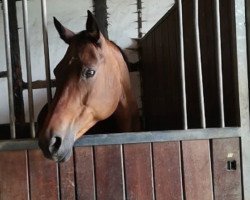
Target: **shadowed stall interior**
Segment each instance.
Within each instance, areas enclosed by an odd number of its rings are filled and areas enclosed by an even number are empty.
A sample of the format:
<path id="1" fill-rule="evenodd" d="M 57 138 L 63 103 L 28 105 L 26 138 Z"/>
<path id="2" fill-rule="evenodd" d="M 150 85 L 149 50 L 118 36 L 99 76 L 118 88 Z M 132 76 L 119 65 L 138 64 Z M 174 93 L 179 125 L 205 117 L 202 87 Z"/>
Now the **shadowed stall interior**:
<path id="1" fill-rule="evenodd" d="M 143 114 L 145 120 L 144 124 L 146 130 L 182 129 L 182 110 L 180 59 L 179 34 L 178 21 L 178 13 L 177 6 L 174 6 L 146 35 L 141 42 L 141 65 Z M 199 1 L 199 17 L 200 39 L 202 68 L 204 91 L 206 123 L 208 127 L 220 127 L 218 80 L 217 79 L 216 52 L 216 41 L 214 4 L 213 0 Z M 220 1 L 221 33 L 223 81 L 224 96 L 225 126 L 239 126 L 240 122 L 239 117 L 239 111 L 237 73 L 236 58 L 234 7 L 234 1 Z M 183 1 L 183 16 L 185 67 L 187 102 L 187 115 L 189 128 L 200 128 L 200 119 L 197 66 L 196 56 L 194 15 L 193 10 L 194 6 L 194 2 L 190 0 Z"/>

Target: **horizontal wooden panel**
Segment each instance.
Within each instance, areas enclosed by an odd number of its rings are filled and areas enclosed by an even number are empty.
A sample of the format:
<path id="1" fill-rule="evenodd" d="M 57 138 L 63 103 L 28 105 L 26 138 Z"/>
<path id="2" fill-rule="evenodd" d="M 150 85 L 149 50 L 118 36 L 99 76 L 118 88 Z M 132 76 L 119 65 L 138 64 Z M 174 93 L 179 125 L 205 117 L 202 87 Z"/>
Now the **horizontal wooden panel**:
<path id="1" fill-rule="evenodd" d="M 57 165 L 55 162 L 48 159 L 43 156 L 41 151 L 39 150 L 29 150 L 28 153 L 29 158 L 30 180 L 30 189 L 31 199 L 48 200 L 48 199 L 53 200 L 57 200 L 58 198 L 58 193 L 57 172 Z"/>
<path id="2" fill-rule="evenodd" d="M 92 200 L 96 199 L 95 190 L 95 178 L 94 167 L 93 152 L 93 148 L 91 147 L 79 147 L 74 149 L 75 163 L 76 175 L 77 195 L 77 199 L 83 199 Z"/>
<path id="3" fill-rule="evenodd" d="M 212 178 L 211 167 L 210 155 L 209 140 L 205 140 L 201 141 L 182 141 L 183 158 L 184 176 L 185 194 L 186 200 L 212 200 L 213 198 Z"/>
<path id="4" fill-rule="evenodd" d="M 241 170 L 240 151 L 239 138 L 232 138 L 230 139 L 216 139 L 212 140 L 213 158 L 213 167 L 214 183 L 214 187 L 215 199 L 222 200 L 239 200 L 243 199 L 242 193 L 241 178 Z M 232 170 L 228 169 L 230 164 L 227 162 L 231 162 Z M 234 167 L 234 163 L 236 164 Z"/>
<path id="5" fill-rule="evenodd" d="M 23 200 L 27 200 L 29 195 L 28 190 L 28 176 L 26 155 L 26 151 L 11 151 L 9 152 L 0 152 L 0 199 L 3 200 L 10 200 L 14 199 Z"/>
<path id="6" fill-rule="evenodd" d="M 151 151 L 151 147 L 150 143 L 146 143 L 148 144 L 132 144 L 124 145 L 124 160 L 126 185 L 127 199 L 130 200 L 150 200 L 154 199 L 153 179 L 152 158 Z"/>
<path id="7" fill-rule="evenodd" d="M 153 146 L 153 153 L 155 184 L 155 192 L 156 192 L 155 196 L 157 200 L 164 200 L 168 199 L 175 200 L 182 200 L 182 181 L 181 166 L 180 143 L 178 142 L 164 142 L 162 143 L 154 143 Z"/>
<path id="8" fill-rule="evenodd" d="M 96 179 L 96 189 L 97 199 L 112 200 L 121 200 L 125 199 L 124 182 L 124 176 L 122 160 L 122 156 L 121 145 L 111 145 L 109 146 L 98 146 L 94 147 L 94 150 Z"/>
<path id="9" fill-rule="evenodd" d="M 75 198 L 75 188 L 74 171 L 74 160 L 72 155 L 71 157 L 67 162 L 61 163 L 59 164 L 60 176 L 59 181 L 60 179 L 60 196 L 61 200 L 74 200 Z"/>

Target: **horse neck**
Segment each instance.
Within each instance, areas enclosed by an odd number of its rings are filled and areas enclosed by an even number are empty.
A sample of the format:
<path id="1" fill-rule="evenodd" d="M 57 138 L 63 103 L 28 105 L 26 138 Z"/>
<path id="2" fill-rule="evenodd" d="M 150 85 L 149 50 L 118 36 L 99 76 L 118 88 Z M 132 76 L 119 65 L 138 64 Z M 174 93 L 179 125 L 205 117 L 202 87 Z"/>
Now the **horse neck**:
<path id="1" fill-rule="evenodd" d="M 118 65 L 120 74 L 121 91 L 121 95 L 117 108 L 114 113 L 114 115 L 118 124 L 118 128 L 123 132 L 135 131 L 139 131 L 140 129 L 140 124 L 139 113 L 137 104 L 136 99 L 133 93 L 130 82 L 130 78 L 129 74 L 128 67 L 121 53 L 117 51 L 117 48 L 113 55 L 117 56 Z"/>
<path id="2" fill-rule="evenodd" d="M 130 87 L 128 88 L 127 86 L 123 86 L 122 93 L 120 100 L 116 109 L 114 113 L 114 115 L 116 119 L 118 125 L 118 129 L 123 132 L 138 131 L 140 130 L 140 120 L 138 106 L 135 98 L 132 92 Z"/>

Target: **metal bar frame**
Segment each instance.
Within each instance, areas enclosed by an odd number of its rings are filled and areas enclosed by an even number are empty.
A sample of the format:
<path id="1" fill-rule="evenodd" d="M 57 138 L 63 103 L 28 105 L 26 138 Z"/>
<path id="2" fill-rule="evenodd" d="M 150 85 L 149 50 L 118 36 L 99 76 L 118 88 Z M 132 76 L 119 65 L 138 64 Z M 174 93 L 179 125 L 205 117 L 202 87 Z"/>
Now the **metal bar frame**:
<path id="1" fill-rule="evenodd" d="M 194 3 L 194 10 L 195 28 L 195 32 L 196 50 L 196 55 L 197 65 L 198 75 L 197 73 L 198 79 L 199 100 L 200 116 L 201 122 L 201 126 L 202 128 L 206 128 L 206 123 L 205 110 L 204 99 L 203 80 L 202 70 L 201 55 L 200 41 L 199 24 L 199 0 L 195 0 Z"/>
<path id="2" fill-rule="evenodd" d="M 13 89 L 12 68 L 11 63 L 10 41 L 9 19 L 8 12 L 8 1 L 6 0 L 4 0 L 2 1 L 3 5 L 3 10 L 4 28 L 5 43 L 6 57 L 7 70 L 8 80 L 8 86 L 9 110 L 10 128 L 11 134 L 11 138 L 14 139 L 16 138 L 15 121 L 14 105 L 14 101 L 13 94 L 14 96 Z"/>
<path id="3" fill-rule="evenodd" d="M 199 129 L 177 130 L 156 131 L 140 132 L 114 133 L 110 134 L 105 134 L 87 135 L 77 140 L 74 145 L 75 147 L 103 145 L 122 144 L 147 143 L 152 142 L 178 141 L 191 140 L 201 140 L 219 138 L 226 138 L 239 137 L 242 133 L 242 128 L 231 127 L 233 128 L 215 128 Z M 6 140 L 0 142 L 0 151 L 13 150 L 27 149 L 31 149 L 38 148 L 38 143 L 36 139 L 29 139 L 23 140 L 18 139 L 14 140 Z"/>
<path id="4" fill-rule="evenodd" d="M 247 51 L 247 44 L 246 31 L 245 20 L 246 22 L 245 13 L 245 9 L 249 7 L 245 7 L 245 0 L 238 0 L 233 3 L 235 3 L 235 9 L 236 31 L 237 58 L 238 74 L 239 94 L 241 129 L 242 129 L 240 137 L 241 137 L 241 145 L 242 161 L 243 187 L 244 199 L 250 199 L 250 152 L 249 154 L 250 138 L 249 103 L 249 93 L 248 86 L 249 88 L 248 79 L 248 74 Z"/>
<path id="5" fill-rule="evenodd" d="M 30 49 L 30 42 L 29 38 L 28 21 L 28 15 L 27 0 L 22 0 L 23 19 L 24 29 L 25 48 L 26 63 L 28 86 L 28 97 L 29 107 L 28 105 L 29 111 L 29 120 L 31 133 L 31 137 L 34 138 L 35 138 L 35 130 L 34 111 L 33 93 L 32 84 L 32 75 L 31 68 Z"/>
<path id="6" fill-rule="evenodd" d="M 185 67 L 184 50 L 184 44 L 183 27 L 182 4 L 182 0 L 178 0 L 178 2 L 176 2 L 178 5 L 178 13 L 179 27 L 179 31 L 180 49 L 180 56 L 181 66 L 181 78 L 182 100 L 182 104 L 183 122 L 183 129 L 186 130 L 188 129 L 187 113 L 186 92 L 186 86 L 185 71 Z"/>
<path id="7" fill-rule="evenodd" d="M 48 38 L 47 23 L 47 13 L 46 0 L 41 0 L 41 5 L 42 19 L 43 37 L 44 48 L 45 64 L 46 77 L 47 85 L 47 99 L 49 106 L 50 104 L 52 99 L 51 82 L 50 67 L 49 50 Z"/>
<path id="8" fill-rule="evenodd" d="M 224 108 L 224 101 L 223 88 L 223 84 L 222 65 L 222 57 L 221 42 L 221 38 L 220 19 L 220 4 L 219 0 L 215 0 L 215 11 L 216 29 L 216 43 L 217 49 L 216 47 L 217 53 L 216 52 L 217 60 L 217 74 L 219 98 L 220 116 L 220 125 L 222 128 L 225 127 L 225 123 Z"/>

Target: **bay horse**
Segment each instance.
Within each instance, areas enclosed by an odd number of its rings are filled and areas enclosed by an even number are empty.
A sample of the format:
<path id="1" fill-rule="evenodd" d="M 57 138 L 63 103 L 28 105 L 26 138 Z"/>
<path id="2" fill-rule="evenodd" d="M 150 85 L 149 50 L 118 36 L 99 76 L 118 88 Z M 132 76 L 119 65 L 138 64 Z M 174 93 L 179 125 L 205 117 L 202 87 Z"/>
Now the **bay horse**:
<path id="1" fill-rule="evenodd" d="M 123 132 L 138 131 L 140 127 L 138 107 L 134 96 L 132 92 L 129 74 L 128 67 L 123 54 L 118 46 L 110 40 L 106 39 L 100 31 L 96 19 L 89 10 L 86 25 L 86 30 L 80 32 L 76 34 L 65 27 L 54 17 L 54 24 L 62 40 L 69 45 L 65 55 L 54 70 L 57 88 L 51 104 L 48 109 L 45 106 L 40 113 L 38 119 L 39 128 L 38 132 L 39 144 L 44 156 L 57 162 L 62 162 L 68 160 L 72 154 L 72 149 L 74 142 L 88 131 L 88 130 L 99 122 L 112 117 L 116 121 L 112 125 L 116 127 L 116 131 Z"/>

